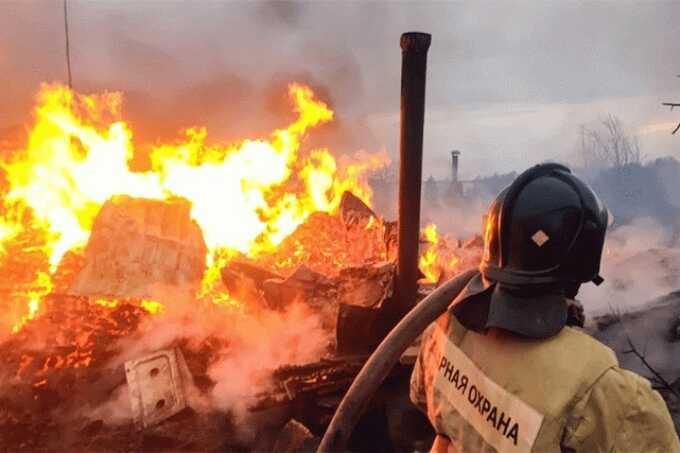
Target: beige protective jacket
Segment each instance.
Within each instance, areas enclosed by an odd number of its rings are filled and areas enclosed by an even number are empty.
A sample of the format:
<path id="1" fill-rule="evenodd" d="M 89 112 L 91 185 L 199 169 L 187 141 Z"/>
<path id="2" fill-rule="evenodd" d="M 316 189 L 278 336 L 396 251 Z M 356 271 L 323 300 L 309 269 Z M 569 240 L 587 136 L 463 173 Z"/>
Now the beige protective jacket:
<path id="1" fill-rule="evenodd" d="M 431 451 L 462 452 L 570 452 L 680 453 L 680 444 L 665 402 L 643 377 L 619 368 L 613 351 L 579 330 L 568 327 L 552 338 L 533 340 L 494 330 L 484 335 L 465 329 L 454 316 L 445 313 L 425 334 L 411 380 L 411 400 L 425 412 L 438 435 Z"/>

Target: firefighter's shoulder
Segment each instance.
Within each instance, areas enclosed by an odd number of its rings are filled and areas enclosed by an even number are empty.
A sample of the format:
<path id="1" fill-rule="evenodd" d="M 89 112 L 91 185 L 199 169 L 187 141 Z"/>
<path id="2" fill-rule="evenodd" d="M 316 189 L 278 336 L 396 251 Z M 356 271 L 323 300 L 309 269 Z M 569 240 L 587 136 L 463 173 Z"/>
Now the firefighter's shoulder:
<path id="1" fill-rule="evenodd" d="M 510 333 L 495 335 L 482 335 L 468 332 L 460 345 L 490 376 L 509 384 L 523 397 L 540 400 L 540 404 L 547 413 L 555 414 L 564 411 L 569 399 L 583 395 L 594 382 L 607 370 L 619 365 L 614 351 L 578 328 L 564 327 L 558 334 L 548 338 L 538 340 L 520 337 Z M 455 330 L 463 328 L 453 316 L 447 333 L 452 340 L 456 341 Z M 549 394 L 553 398 L 546 398 Z"/>
<path id="2" fill-rule="evenodd" d="M 680 444 L 669 412 L 665 403 L 657 391 L 652 389 L 648 380 L 630 371 L 615 366 L 606 371 L 575 404 L 568 419 L 563 440 L 563 451 L 621 452 L 680 453 Z"/>
<path id="3" fill-rule="evenodd" d="M 618 362 L 612 350 L 580 330 L 569 327 L 563 328 L 557 335 L 539 341 L 500 331 L 484 334 L 467 331 L 453 315 L 447 324 L 446 335 L 450 341 L 463 351 L 488 377 L 532 406 L 550 420 L 550 429 L 557 431 L 557 427 L 575 400 L 580 399 L 588 390 L 608 369 L 618 366 Z M 430 369 L 437 369 L 439 356 L 435 354 L 426 358 L 432 362 L 421 364 Z"/>
<path id="4" fill-rule="evenodd" d="M 578 328 L 565 326 L 560 333 L 539 343 L 543 355 L 552 355 L 555 359 L 551 363 L 559 362 L 558 368 L 564 367 L 572 373 L 578 369 L 585 370 L 591 370 L 599 375 L 609 368 L 618 366 L 616 355 L 612 349 Z"/>

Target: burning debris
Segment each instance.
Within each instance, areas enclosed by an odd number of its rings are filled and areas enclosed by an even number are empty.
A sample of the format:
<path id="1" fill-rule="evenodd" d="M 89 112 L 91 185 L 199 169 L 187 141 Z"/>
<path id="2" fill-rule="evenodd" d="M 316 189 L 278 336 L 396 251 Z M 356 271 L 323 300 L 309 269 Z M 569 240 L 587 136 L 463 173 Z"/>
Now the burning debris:
<path id="1" fill-rule="evenodd" d="M 125 369 L 131 404 L 135 425 L 140 429 L 154 425 L 178 413 L 187 407 L 187 400 L 184 387 L 192 385 L 190 374 L 180 349 L 171 349 L 159 351 L 149 356 L 126 362 Z"/>
<path id="2" fill-rule="evenodd" d="M 204 129 L 190 129 L 179 143 L 155 145 L 146 154 L 133 147 L 132 133 L 120 118 L 121 97 L 117 94 L 81 96 L 60 85 L 43 86 L 25 149 L 14 151 L 4 165 L 0 227 L 0 268 L 7 277 L 0 286 L 7 314 L 0 349 L 5 358 L 0 371 L 0 428 L 11 435 L 0 440 L 6 448 L 41 449 L 54 445 L 89 448 L 95 441 L 105 449 L 218 449 L 228 436 L 233 445 L 254 445 L 253 432 L 244 432 L 245 420 L 257 420 L 257 413 L 310 400 L 321 401 L 327 416 L 362 364 L 374 323 L 395 296 L 396 223 L 385 221 L 370 208 L 371 191 L 365 175 L 387 163 L 383 154 L 361 154 L 361 160 L 337 159 L 327 149 L 305 150 L 303 140 L 310 129 L 332 119 L 332 111 L 305 86 L 291 85 L 290 94 L 298 118 L 286 128 L 274 131 L 270 139 L 246 140 L 231 146 L 208 145 Z M 453 262 L 447 241 L 437 236 L 436 248 L 427 247 L 428 263 L 441 277 Z M 295 424 L 289 424 L 293 443 L 310 440 Z M 221 439 L 188 435 L 198 428 Z M 137 434 L 132 422 L 145 429 Z"/>
<path id="3" fill-rule="evenodd" d="M 175 291 L 186 291 L 188 296 L 198 291 L 204 270 L 207 251 L 200 228 L 190 217 L 190 204 L 182 200 L 172 202 L 138 199 L 123 196 L 113 198 L 105 203 L 94 221 L 92 231 L 85 250 L 85 265 L 76 277 L 69 291 L 72 295 L 115 298 L 122 297 L 134 297 L 142 299 L 152 299 L 158 292 L 158 288 L 171 288 Z"/>

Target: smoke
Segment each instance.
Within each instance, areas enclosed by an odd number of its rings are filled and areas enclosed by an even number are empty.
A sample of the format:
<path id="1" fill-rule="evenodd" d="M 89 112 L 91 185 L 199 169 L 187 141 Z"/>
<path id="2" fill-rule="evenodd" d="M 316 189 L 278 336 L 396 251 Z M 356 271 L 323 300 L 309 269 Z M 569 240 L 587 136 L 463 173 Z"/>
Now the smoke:
<path id="1" fill-rule="evenodd" d="M 673 157 L 646 162 L 606 167 L 586 178 L 614 216 L 614 225 L 608 233 L 603 260 L 601 273 L 605 280 L 604 284 L 597 288 L 589 284 L 584 286 L 581 292 L 586 310 L 596 312 L 616 310 L 626 311 L 643 305 L 680 287 L 680 280 L 676 277 L 680 266 L 680 250 L 678 240 L 680 229 L 680 211 L 677 205 L 677 170 L 680 165 Z"/>
<path id="2" fill-rule="evenodd" d="M 287 94 L 287 85 L 292 82 L 308 83 L 336 112 L 334 122 L 314 130 L 304 145 L 304 149 L 329 148 L 336 154 L 350 153 L 358 149 L 380 149 L 384 143 L 374 137 L 363 115 L 352 111 L 363 94 L 360 66 L 352 48 L 330 44 L 326 40 L 313 41 L 301 40 L 299 26 L 309 19 L 304 5 L 290 2 L 207 4 L 195 9 L 179 3 L 166 4 L 161 12 L 153 5 L 142 3 L 127 6 L 108 4 L 95 5 L 72 0 L 68 2 L 74 87 L 79 92 L 121 91 L 123 95 L 123 119 L 131 125 L 134 142 L 143 162 L 145 151 L 151 144 L 181 140 L 183 128 L 206 127 L 209 142 L 229 143 L 248 138 L 266 137 L 273 129 L 284 126 L 294 115 Z M 35 34 L 0 41 L 0 80 L 13 85 L 0 108 L 0 151 L 18 148 L 25 141 L 23 126 L 30 122 L 32 99 L 42 81 L 64 80 L 65 69 L 62 13 L 61 5 L 7 4 L 0 7 L 9 11 L 0 15 L 2 33 L 23 35 L 28 21 L 42 24 Z M 23 41 L 23 48 L 7 43 Z M 22 137 L 16 141 L 14 131 L 19 130 Z"/>
<path id="3" fill-rule="evenodd" d="M 317 360 L 326 352 L 330 339 L 329 332 L 323 330 L 320 318 L 309 313 L 307 308 L 301 304 L 294 304 L 281 314 L 263 313 L 256 318 L 245 319 L 237 325 L 235 335 L 230 338 L 231 345 L 208 370 L 208 374 L 216 383 L 210 394 L 211 403 L 216 407 L 229 413 L 239 421 L 238 426 L 248 426 L 245 422 L 250 416 L 248 406 L 253 402 L 255 394 L 273 389 L 270 379 L 271 370 L 284 365 L 299 365 Z"/>
<path id="4" fill-rule="evenodd" d="M 602 262 L 601 274 L 605 280 L 599 287 L 589 284 L 583 286 L 579 295 L 587 312 L 594 314 L 599 314 L 619 310 L 623 312 L 632 310 L 680 288 L 680 279 L 678 275 L 680 268 L 680 250 L 674 240 L 672 231 L 650 218 L 638 218 L 631 223 L 614 229 L 607 237 Z"/>
<path id="5" fill-rule="evenodd" d="M 426 225 L 433 223 L 437 225 L 438 230 L 460 240 L 464 241 L 476 235 L 482 235 L 483 218 L 487 212 L 492 198 L 482 197 L 476 197 L 465 201 L 448 205 L 427 203 L 423 206 L 422 223 Z"/>
<path id="6" fill-rule="evenodd" d="M 85 416 L 93 420 L 102 420 L 111 425 L 121 425 L 129 423 L 133 416 L 130 400 L 129 391 L 127 385 L 120 385 L 113 390 L 109 399 L 102 404 L 83 412 Z"/>
<path id="7" fill-rule="evenodd" d="M 297 365 L 318 361 L 328 350 L 333 335 L 322 324 L 321 316 L 302 302 L 296 302 L 281 310 L 273 310 L 253 304 L 239 307 L 226 307 L 214 306 L 193 300 L 180 300 L 164 295 L 165 310 L 160 314 L 147 318 L 134 334 L 121 340 L 113 349 L 120 351 L 107 365 L 112 369 L 121 369 L 126 361 L 139 358 L 159 350 L 179 346 L 187 361 L 190 372 L 202 380 L 200 387 L 191 380 L 184 385 L 189 406 L 197 412 L 206 413 L 221 411 L 227 413 L 238 423 L 234 425 L 243 430 L 239 434 L 247 438 L 252 434 L 247 427 L 252 414 L 249 409 L 256 402 L 258 394 L 274 390 L 271 372 L 284 365 Z M 102 419 L 108 424 L 128 424 L 132 417 L 127 384 L 122 384 L 115 389 L 109 398 L 84 413 L 92 419 Z"/>
<path id="8" fill-rule="evenodd" d="M 677 209 L 676 177 L 679 164 L 674 158 L 655 160 L 645 165 L 635 164 L 616 169 L 606 169 L 587 178 L 614 216 L 614 225 L 609 229 L 602 259 L 601 274 L 606 281 L 599 287 L 589 283 L 582 286 L 579 296 L 589 316 L 593 316 L 614 310 L 623 312 L 636 309 L 680 288 L 680 216 Z M 428 179 L 423 182 L 422 224 L 436 223 L 439 232 L 463 240 L 482 234 L 483 217 L 495 195 L 514 179 L 514 174 L 477 179 L 468 185 L 463 196 L 452 192 L 450 182 Z M 382 194 L 389 193 L 396 200 L 397 180 L 377 185 Z M 385 197 L 377 194 L 381 209 L 387 212 Z"/>
<path id="9" fill-rule="evenodd" d="M 678 89 L 672 58 L 675 27 L 680 9 L 671 5 L 662 8 L 636 3 L 604 8 L 598 4 L 528 5 L 519 9 L 492 2 L 469 5 L 437 2 L 205 2 L 198 6 L 185 2 L 164 2 L 162 9 L 154 2 L 90 2 L 68 0 L 74 87 L 78 90 L 121 90 L 128 100 L 126 112 L 138 126 L 135 137 L 142 142 L 173 138 L 179 128 L 200 124 L 209 126 L 209 135 L 217 140 L 268 130 L 267 89 L 273 81 L 303 75 L 315 86 L 325 87 L 342 128 L 328 134 L 326 146 L 373 149 L 375 143 L 395 154 L 398 134 L 399 76 L 398 34 L 411 29 L 431 32 L 434 38 L 429 60 L 425 168 L 439 178 L 445 174 L 440 158 L 452 147 L 474 151 L 469 160 L 468 174 L 518 170 L 534 159 L 565 157 L 579 124 L 601 113 L 613 112 L 637 128 L 672 120 L 657 104 Z M 30 119 L 31 98 L 42 81 L 66 80 L 62 4 L 58 2 L 2 2 L 0 12 L 0 130 L 23 125 Z M 646 137 L 666 146 L 664 154 L 673 143 L 667 132 L 660 130 Z M 369 119 L 389 117 L 390 121 L 378 125 Z"/>

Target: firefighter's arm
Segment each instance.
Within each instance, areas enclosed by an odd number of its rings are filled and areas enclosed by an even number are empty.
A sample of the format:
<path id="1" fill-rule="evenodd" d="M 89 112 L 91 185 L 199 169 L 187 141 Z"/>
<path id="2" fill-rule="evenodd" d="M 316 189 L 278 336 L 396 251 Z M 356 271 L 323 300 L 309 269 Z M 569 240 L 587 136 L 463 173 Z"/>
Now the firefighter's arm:
<path id="1" fill-rule="evenodd" d="M 658 392 L 654 391 L 647 380 L 632 372 L 615 367 L 605 372 L 580 401 L 577 402 L 568 420 L 562 443 L 564 451 L 589 452 L 639 452 L 680 453 L 680 444 L 671 418 L 665 403 Z"/>

